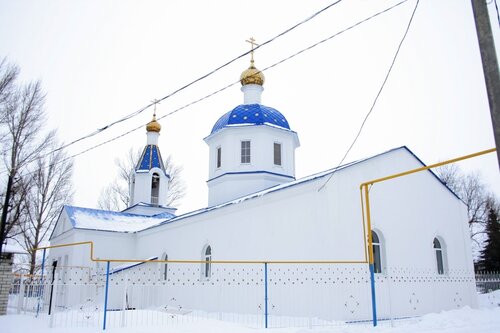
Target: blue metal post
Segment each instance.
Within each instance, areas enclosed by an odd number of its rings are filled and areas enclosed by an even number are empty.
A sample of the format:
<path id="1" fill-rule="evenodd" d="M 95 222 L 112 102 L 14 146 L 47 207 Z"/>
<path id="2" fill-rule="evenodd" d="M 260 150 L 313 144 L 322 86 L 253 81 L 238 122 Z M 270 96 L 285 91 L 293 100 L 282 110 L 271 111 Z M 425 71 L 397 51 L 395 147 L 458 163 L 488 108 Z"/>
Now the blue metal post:
<path id="1" fill-rule="evenodd" d="M 264 277 L 265 295 L 265 299 L 264 297 L 265 305 L 265 328 L 268 328 L 268 263 L 264 263 Z"/>
<path id="2" fill-rule="evenodd" d="M 376 307 L 375 288 L 375 282 L 374 269 L 374 265 L 372 262 L 370 265 L 369 263 L 370 273 L 371 290 L 372 304 L 373 326 L 376 327 L 377 325 L 377 314 Z"/>
<path id="3" fill-rule="evenodd" d="M 38 291 L 38 301 L 37 308 L 36 317 L 38 317 L 40 308 L 40 299 L 42 296 L 40 295 L 43 295 L 43 284 L 44 270 L 46 255 L 46 249 L 43 249 L 42 266 L 41 274 L 40 287 Z"/>
<path id="4" fill-rule="evenodd" d="M 106 276 L 105 294 L 104 307 L 104 313 L 103 326 L 103 330 L 107 329 L 106 328 L 107 310 L 108 295 L 109 285 L 109 277 L 110 265 L 110 261 L 107 261 Z"/>

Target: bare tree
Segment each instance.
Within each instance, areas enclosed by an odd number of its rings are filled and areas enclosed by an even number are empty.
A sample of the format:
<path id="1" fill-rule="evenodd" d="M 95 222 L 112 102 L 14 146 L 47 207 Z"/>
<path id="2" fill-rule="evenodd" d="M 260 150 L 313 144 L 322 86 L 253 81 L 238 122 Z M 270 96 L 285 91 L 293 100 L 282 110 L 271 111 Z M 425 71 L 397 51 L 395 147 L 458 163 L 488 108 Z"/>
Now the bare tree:
<path id="1" fill-rule="evenodd" d="M 2 219 L 0 231 L 0 240 L 14 236 L 18 230 L 20 216 L 25 204 L 25 193 L 23 193 L 21 184 L 24 170 L 37 159 L 47 146 L 50 146 L 53 141 L 55 132 L 43 134 L 46 120 L 46 114 L 44 108 L 45 95 L 42 91 L 40 82 L 35 82 L 19 86 L 16 82 L 18 70 L 17 66 L 8 66 L 4 59 L 0 63 L 0 84 L 1 88 L 0 95 L 0 115 L 1 146 L 6 178 L 5 189 L 2 193 Z"/>
<path id="2" fill-rule="evenodd" d="M 130 200 L 129 185 L 131 181 L 132 174 L 136 167 L 141 156 L 142 149 L 130 149 L 124 158 L 115 160 L 118 170 L 118 178 L 103 189 L 98 200 L 98 207 L 102 209 L 113 210 L 122 210 L 129 206 Z M 163 161 L 167 172 L 170 176 L 169 188 L 166 203 L 170 206 L 174 206 L 185 196 L 185 185 L 181 178 L 182 167 L 175 165 L 170 155 Z"/>
<path id="3" fill-rule="evenodd" d="M 465 174 L 455 165 L 447 165 L 437 169 L 436 172 L 442 181 L 463 200 L 467 206 L 468 216 L 468 221 L 471 240 L 473 241 L 473 250 L 476 256 L 482 248 L 485 237 L 485 229 L 488 219 L 488 213 L 490 205 L 496 201 L 493 195 L 488 190 L 477 173 L 471 173 Z"/>
<path id="4" fill-rule="evenodd" d="M 62 206 L 71 201 L 73 193 L 71 180 L 73 165 L 72 160 L 68 159 L 62 150 L 55 151 L 55 146 L 50 146 L 51 153 L 38 156 L 32 166 L 33 172 L 23 178 L 24 191 L 26 194 L 24 209 L 20 221 L 19 226 L 21 233 L 16 239 L 30 254 L 30 275 L 34 272 L 36 260 L 36 253 L 32 249 L 38 248 L 43 242 L 47 240 L 56 222 Z"/>
<path id="5" fill-rule="evenodd" d="M 6 59 L 2 58 L 0 61 L 0 103 L 1 115 L 0 122 L 3 122 L 5 114 L 4 108 L 11 97 L 13 93 L 15 82 L 18 76 L 19 71 L 18 67 L 14 65 L 8 64 Z"/>
<path id="6" fill-rule="evenodd" d="M 122 210 L 128 206 L 129 202 L 129 196 L 126 192 L 126 189 L 118 183 L 116 179 L 103 189 L 101 191 L 98 201 L 98 206 L 100 209 L 117 211 Z"/>

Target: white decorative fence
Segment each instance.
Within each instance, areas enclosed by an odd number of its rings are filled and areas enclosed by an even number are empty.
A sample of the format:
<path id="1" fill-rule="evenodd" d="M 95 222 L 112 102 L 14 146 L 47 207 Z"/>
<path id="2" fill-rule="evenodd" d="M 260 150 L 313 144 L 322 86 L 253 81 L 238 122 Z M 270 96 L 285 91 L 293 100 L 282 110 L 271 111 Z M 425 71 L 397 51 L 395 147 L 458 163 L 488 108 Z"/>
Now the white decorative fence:
<path id="1" fill-rule="evenodd" d="M 212 264 L 210 277 L 206 278 L 201 264 L 176 263 L 147 263 L 111 268 L 104 263 L 92 268 L 76 267 L 59 267 L 53 271 L 49 266 L 44 269 L 44 276 L 35 279 L 17 278 L 12 286 L 9 302 L 9 311 L 30 314 L 41 317 L 48 317 L 51 326 L 74 327 L 89 326 L 102 328 L 115 327 L 172 325 L 177 323 L 213 319 L 235 322 L 251 327 L 276 327 L 334 325 L 347 322 L 364 322 L 371 324 L 373 312 L 369 269 L 366 264 Z M 473 272 L 461 271 L 450 271 L 445 274 L 438 274 L 432 271 L 400 268 L 386 268 L 382 274 L 375 274 L 376 313 L 378 320 L 414 317 L 427 313 L 473 305 L 475 301 L 475 281 Z"/>
<path id="2" fill-rule="evenodd" d="M 476 284 L 478 292 L 483 293 L 494 291 L 500 289 L 500 272 L 493 272 L 479 271 L 475 273 Z"/>

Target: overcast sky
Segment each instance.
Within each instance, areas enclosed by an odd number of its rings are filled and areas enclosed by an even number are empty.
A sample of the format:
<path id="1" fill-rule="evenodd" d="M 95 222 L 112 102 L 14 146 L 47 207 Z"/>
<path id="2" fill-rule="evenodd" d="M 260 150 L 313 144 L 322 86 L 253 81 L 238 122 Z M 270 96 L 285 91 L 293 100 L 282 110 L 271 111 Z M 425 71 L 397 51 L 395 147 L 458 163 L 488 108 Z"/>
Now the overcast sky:
<path id="1" fill-rule="evenodd" d="M 49 125 L 58 128 L 60 141 L 70 142 L 145 106 L 152 100 L 161 98 L 249 49 L 245 40 L 252 36 L 263 43 L 334 1 L 264 1 L 138 1 L 74 0 L 70 1 L 0 0 L 0 57 L 6 57 L 21 68 L 21 78 L 26 81 L 40 79 L 47 94 L 46 106 L 49 116 Z M 358 141 L 344 162 L 352 161 L 405 145 L 428 164 L 495 147 L 470 0 L 421 0 L 412 25 L 385 88 Z M 379 89 L 414 8 L 415 0 L 410 0 L 400 6 L 287 61 L 267 71 L 262 103 L 277 109 L 286 116 L 292 129 L 298 133 L 302 146 L 296 150 L 296 174 L 298 178 L 336 166 L 353 140 Z M 178 209 L 181 213 L 207 205 L 208 147 L 203 141 L 219 117 L 244 101 L 238 84 L 160 121 L 162 126 L 160 144 L 163 156 L 172 155 L 175 162 L 185 168 L 182 175 L 187 185 L 187 195 Z M 256 67 L 263 69 L 397 2 L 389 0 L 344 0 L 298 28 L 258 50 L 255 55 Z M 116 176 L 115 158 L 124 156 L 131 147 L 143 147 L 146 142 L 145 127 L 75 158 L 75 205 L 95 208 L 100 190 Z M 160 104 L 157 111 L 159 117 L 238 80 L 241 72 L 250 64 L 247 56 Z M 68 154 L 75 154 L 148 122 L 152 116 L 152 108 L 138 116 L 114 126 L 99 135 L 69 147 Z M 460 163 L 463 170 L 479 172 L 492 190 L 500 195 L 500 178 L 495 154 Z M 498 36 L 498 21 L 494 21 L 494 35 Z M 493 2 L 488 8 L 495 15 Z"/>

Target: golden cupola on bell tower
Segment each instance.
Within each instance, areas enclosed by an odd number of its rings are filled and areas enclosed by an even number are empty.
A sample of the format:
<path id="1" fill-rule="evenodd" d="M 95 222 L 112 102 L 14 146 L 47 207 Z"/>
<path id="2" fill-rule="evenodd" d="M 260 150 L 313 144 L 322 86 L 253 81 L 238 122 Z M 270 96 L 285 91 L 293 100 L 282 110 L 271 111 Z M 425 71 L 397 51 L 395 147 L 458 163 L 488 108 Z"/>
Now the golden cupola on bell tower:
<path id="1" fill-rule="evenodd" d="M 156 117 L 156 113 L 154 113 L 153 118 L 146 126 L 147 133 L 148 132 L 155 132 L 159 133 L 161 129 L 161 125 L 157 122 Z"/>

